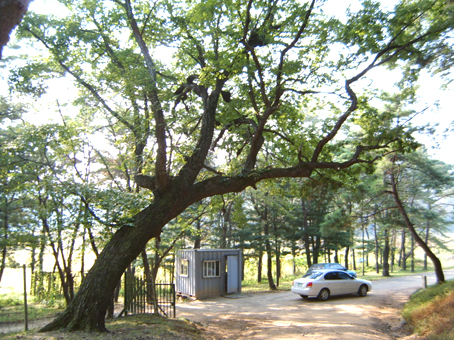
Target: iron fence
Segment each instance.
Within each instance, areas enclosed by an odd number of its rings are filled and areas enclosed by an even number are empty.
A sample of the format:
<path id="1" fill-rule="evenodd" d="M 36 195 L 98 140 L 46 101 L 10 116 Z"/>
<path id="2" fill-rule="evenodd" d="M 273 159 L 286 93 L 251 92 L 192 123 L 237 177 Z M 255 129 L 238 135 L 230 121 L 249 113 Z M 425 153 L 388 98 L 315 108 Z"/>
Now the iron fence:
<path id="1" fill-rule="evenodd" d="M 10 296 L 3 296 L 0 305 L 0 334 L 40 328 L 51 322 L 57 313 L 62 311 L 64 307 L 64 300 L 61 286 L 58 279 L 54 273 L 35 273 L 31 278 L 31 284 L 28 288 L 24 283 L 23 294 L 15 293 Z M 124 278 L 124 297 L 122 302 L 115 304 L 115 315 L 118 317 L 129 314 L 139 314 L 143 313 L 158 314 L 165 317 L 174 318 L 176 314 L 175 309 L 176 297 L 174 284 L 164 283 L 157 283 L 154 285 L 143 278 L 136 277 L 132 274 L 126 274 Z M 27 281 L 24 267 L 23 278 L 23 282 Z M 27 296 L 32 297 L 31 301 L 27 300 Z M 20 286 L 18 290 L 20 293 Z"/>
<path id="2" fill-rule="evenodd" d="M 125 273 L 124 300 L 124 308 L 120 315 L 150 313 L 172 318 L 176 317 L 175 306 L 176 301 L 175 286 L 173 283 L 154 283 L 150 280 L 146 280 L 145 278 L 135 277 L 133 274 Z"/>

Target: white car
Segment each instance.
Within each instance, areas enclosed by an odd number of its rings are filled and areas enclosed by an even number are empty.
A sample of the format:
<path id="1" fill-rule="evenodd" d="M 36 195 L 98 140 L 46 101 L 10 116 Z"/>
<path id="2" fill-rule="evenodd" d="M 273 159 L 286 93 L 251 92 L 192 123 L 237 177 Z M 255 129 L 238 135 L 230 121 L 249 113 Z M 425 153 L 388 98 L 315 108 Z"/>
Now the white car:
<path id="1" fill-rule="evenodd" d="M 303 298 L 312 297 L 317 297 L 319 300 L 324 301 L 328 300 L 330 296 L 352 294 L 357 294 L 362 297 L 366 296 L 368 292 L 372 290 L 372 285 L 370 281 L 355 278 L 344 271 L 338 270 L 328 270 L 316 270 L 309 276 L 294 280 L 291 290 L 294 293 L 299 295 Z"/>

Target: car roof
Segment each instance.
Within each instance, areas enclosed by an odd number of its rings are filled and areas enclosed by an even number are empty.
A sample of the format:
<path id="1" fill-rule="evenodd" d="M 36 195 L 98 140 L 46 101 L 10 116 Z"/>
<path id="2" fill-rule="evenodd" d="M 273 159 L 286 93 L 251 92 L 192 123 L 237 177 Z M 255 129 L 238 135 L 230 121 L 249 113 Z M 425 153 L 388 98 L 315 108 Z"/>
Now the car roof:
<path id="1" fill-rule="evenodd" d="M 318 264 L 314 264 L 308 269 L 317 269 L 319 267 L 327 268 L 328 269 L 336 269 L 345 268 L 345 267 L 338 263 L 316 263 Z M 321 269 L 323 268 L 319 268 Z"/>
<path id="2" fill-rule="evenodd" d="M 341 264 L 337 263 L 315 263 L 317 264 L 313 264 L 313 266 L 320 265 L 335 265 L 342 266 Z"/>
<path id="3" fill-rule="evenodd" d="M 325 273 L 323 274 L 330 272 L 335 272 L 344 273 L 351 276 L 353 276 L 348 273 L 348 272 L 342 270 L 336 269 L 316 269 L 310 272 L 313 273 L 311 274 L 319 272 L 320 273 Z"/>

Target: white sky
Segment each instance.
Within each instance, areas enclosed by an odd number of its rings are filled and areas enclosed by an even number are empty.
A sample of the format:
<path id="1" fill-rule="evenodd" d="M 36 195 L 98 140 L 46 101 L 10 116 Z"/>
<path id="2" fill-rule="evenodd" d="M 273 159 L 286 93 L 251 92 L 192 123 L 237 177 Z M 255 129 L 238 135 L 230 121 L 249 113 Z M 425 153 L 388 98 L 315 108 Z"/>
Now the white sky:
<path id="1" fill-rule="evenodd" d="M 418 84 L 420 88 L 418 92 L 421 98 L 420 108 L 429 106 L 433 107 L 434 103 L 438 101 L 439 105 L 439 110 L 430 110 L 416 120 L 413 124 L 439 123 L 438 134 L 434 142 L 429 138 L 424 136 L 420 136 L 419 140 L 427 146 L 429 152 L 433 157 L 441 160 L 447 163 L 454 164 L 454 153 L 451 149 L 454 145 L 454 133 L 451 133 L 445 140 L 442 136 L 443 131 L 449 127 L 454 119 L 452 113 L 452 106 L 454 95 L 454 87 L 450 86 L 447 90 L 440 90 L 443 83 L 438 77 L 432 77 L 426 74 Z M 43 112 L 48 110 L 55 119 L 55 107 L 57 98 L 61 104 L 69 101 L 75 90 L 71 84 L 60 81 L 56 81 L 53 85 L 54 89 L 48 94 L 38 103 L 33 108 L 36 113 L 34 116 L 37 121 L 43 121 Z M 338 15 L 345 12 L 345 10 L 349 5 L 354 10 L 359 8 L 360 1 L 356 0 L 328 0 L 323 7 L 326 14 Z M 375 83 L 381 88 L 391 89 L 398 78 L 395 73 L 389 72 L 381 69 L 374 71 L 371 75 Z M 52 0 L 35 0 L 30 5 L 30 9 L 42 13 L 50 12 L 54 13 L 58 12 L 61 5 L 57 4 Z M 396 0 L 382 0 L 382 6 L 392 7 Z M 5 47 L 3 52 L 4 56 L 11 55 L 17 52 Z M 0 86 L 0 92 L 3 94 L 6 89 L 4 82 Z"/>

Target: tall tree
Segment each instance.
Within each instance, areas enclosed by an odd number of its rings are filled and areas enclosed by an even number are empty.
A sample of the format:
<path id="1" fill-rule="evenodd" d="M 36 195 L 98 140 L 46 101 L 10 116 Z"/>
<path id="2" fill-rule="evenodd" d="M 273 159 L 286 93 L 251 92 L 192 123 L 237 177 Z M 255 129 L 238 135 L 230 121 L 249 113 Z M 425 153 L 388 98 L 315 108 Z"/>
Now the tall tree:
<path id="1" fill-rule="evenodd" d="M 392 196 L 399 211 L 412 238 L 412 247 L 411 252 L 413 252 L 413 241 L 417 243 L 431 260 L 434 266 L 437 282 L 442 284 L 445 280 L 441 262 L 426 241 L 421 236 L 414 221 L 418 221 L 418 214 L 411 214 L 412 211 L 418 211 L 415 208 L 416 203 L 424 200 L 424 196 L 417 197 L 410 191 L 414 190 L 421 191 L 421 189 L 428 191 L 433 195 L 441 192 L 445 193 L 446 186 L 452 184 L 452 177 L 447 166 L 435 161 L 431 161 L 423 158 L 420 153 L 414 153 L 407 156 L 403 156 L 399 158 L 397 154 L 390 157 L 390 165 L 386 174 L 388 179 L 387 184 L 392 188 L 389 192 Z M 407 187 L 406 190 L 402 189 L 405 184 L 405 180 L 412 179 L 408 182 L 413 182 L 415 173 L 419 174 L 419 185 Z M 421 223 L 425 229 L 425 224 Z"/>
<path id="2" fill-rule="evenodd" d="M 451 9 L 445 1 L 405 0 L 389 13 L 381 10 L 379 4 L 365 0 L 362 9 L 342 22 L 326 16 L 323 11 L 324 1 L 212 1 L 208 2 L 117 0 L 62 2 L 71 14 L 61 17 L 29 15 L 21 26 L 22 35 L 35 38 L 46 48 L 49 57 L 29 62 L 29 71 L 17 70 L 11 77 L 17 90 L 30 91 L 41 87 L 40 77 L 65 74 L 72 77 L 82 91 L 80 101 L 91 103 L 91 111 L 125 129 L 135 156 L 135 183 L 151 192 L 149 205 L 118 229 L 106 245 L 83 282 L 75 298 L 63 313 L 43 329 L 90 330 L 105 331 L 105 313 L 119 279 L 126 268 L 141 252 L 149 240 L 160 235 L 164 226 L 191 205 L 204 198 L 231 192 L 239 192 L 264 180 L 282 177 L 311 177 L 315 172 L 334 173 L 362 164 L 369 164 L 391 149 L 411 145 L 413 140 L 399 121 L 385 131 L 380 131 L 366 119 L 375 112 L 369 103 L 372 95 L 354 86 L 377 67 L 397 66 L 425 56 L 431 44 L 452 28 Z M 158 61 L 159 54 L 171 50 L 174 63 Z M 363 133 L 352 136 L 349 132 L 352 126 L 360 127 Z M 408 82 L 414 81 L 416 70 L 410 75 L 406 74 Z M 340 48 L 335 54 L 331 46 Z"/>

